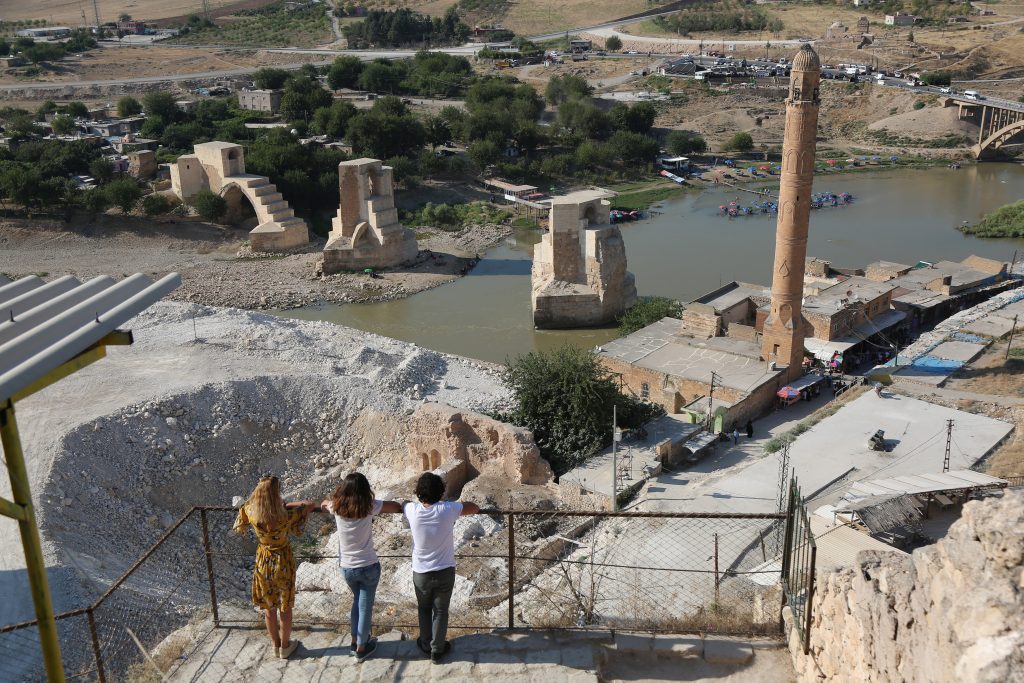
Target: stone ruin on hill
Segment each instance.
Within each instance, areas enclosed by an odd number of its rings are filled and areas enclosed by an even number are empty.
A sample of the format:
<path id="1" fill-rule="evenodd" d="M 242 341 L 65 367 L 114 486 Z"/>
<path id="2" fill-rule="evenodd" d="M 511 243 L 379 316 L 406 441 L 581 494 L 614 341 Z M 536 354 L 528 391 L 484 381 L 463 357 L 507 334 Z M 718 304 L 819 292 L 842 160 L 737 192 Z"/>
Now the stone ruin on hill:
<path id="1" fill-rule="evenodd" d="M 609 323 L 635 303 L 637 296 L 634 275 L 627 271 L 625 248 L 619 228 L 609 222 L 610 204 L 598 193 L 583 192 L 553 199 L 551 205 L 549 230 L 535 249 L 532 274 L 532 303 L 534 323 L 537 328 L 565 328 L 593 326 Z"/>
<path id="2" fill-rule="evenodd" d="M 172 190 L 177 197 L 187 202 L 202 190 L 209 190 L 225 199 L 227 206 L 226 223 L 239 223 L 244 217 L 243 197 L 248 200 L 255 212 L 257 225 L 249 234 L 253 252 L 281 252 L 307 244 L 309 240 L 307 225 L 303 219 L 296 217 L 292 208 L 267 177 L 245 173 L 244 150 L 241 145 L 223 142 L 209 142 L 195 145 L 193 154 L 182 155 L 171 166 Z"/>
<path id="3" fill-rule="evenodd" d="M 831 681 L 936 683 L 942 681 L 965 683 L 1001 683 L 1024 680 L 1024 493 L 1010 490 L 1000 499 L 968 502 L 945 538 L 908 556 L 876 551 L 861 551 L 855 567 L 832 573 L 819 573 L 814 598 L 809 656 L 804 654 L 796 630 L 790 630 L 790 646 L 799 683 Z"/>
<path id="4" fill-rule="evenodd" d="M 415 258 L 419 250 L 414 231 L 403 227 L 398 221 L 398 215 L 394 203 L 393 169 L 374 159 L 363 158 L 339 163 L 340 206 L 323 253 L 322 272 L 328 274 L 347 271 L 396 266 Z"/>

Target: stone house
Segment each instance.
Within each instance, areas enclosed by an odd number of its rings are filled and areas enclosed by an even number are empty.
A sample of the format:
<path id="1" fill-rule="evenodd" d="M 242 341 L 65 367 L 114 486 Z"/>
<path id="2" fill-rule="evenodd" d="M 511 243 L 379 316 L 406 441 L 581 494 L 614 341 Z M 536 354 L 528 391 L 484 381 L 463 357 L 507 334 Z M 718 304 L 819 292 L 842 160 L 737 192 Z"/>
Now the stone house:
<path id="1" fill-rule="evenodd" d="M 888 26 L 913 26 L 919 21 L 919 17 L 908 13 L 898 11 L 894 14 L 885 16 L 885 24 Z"/>
<path id="2" fill-rule="evenodd" d="M 238 92 L 238 102 L 241 109 L 245 110 L 265 112 L 272 114 L 277 114 L 280 108 L 283 91 L 279 89 L 269 89 L 255 90 L 243 89 Z"/>

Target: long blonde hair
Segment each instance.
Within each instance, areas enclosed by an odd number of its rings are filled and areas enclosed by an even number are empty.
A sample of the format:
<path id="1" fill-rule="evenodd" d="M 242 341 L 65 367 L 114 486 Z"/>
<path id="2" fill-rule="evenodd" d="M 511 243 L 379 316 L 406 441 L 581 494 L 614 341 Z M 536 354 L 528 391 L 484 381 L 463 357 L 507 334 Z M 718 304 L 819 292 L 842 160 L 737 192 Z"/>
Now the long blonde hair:
<path id="1" fill-rule="evenodd" d="M 280 492 L 280 485 L 278 477 L 269 475 L 261 478 L 246 503 L 247 513 L 250 521 L 264 529 L 281 522 L 288 516 Z"/>

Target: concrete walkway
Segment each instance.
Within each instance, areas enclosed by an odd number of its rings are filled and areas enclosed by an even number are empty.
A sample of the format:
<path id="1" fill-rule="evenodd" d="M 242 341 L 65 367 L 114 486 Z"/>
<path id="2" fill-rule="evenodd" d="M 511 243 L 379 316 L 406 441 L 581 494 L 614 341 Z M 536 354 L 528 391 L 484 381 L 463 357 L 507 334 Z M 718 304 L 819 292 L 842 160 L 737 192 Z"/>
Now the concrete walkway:
<path id="1" fill-rule="evenodd" d="M 926 400 L 934 397 L 952 400 L 966 400 L 987 403 L 993 403 L 1004 406 L 1019 406 L 1024 405 L 1024 397 L 1006 395 L 986 394 L 955 389 L 929 386 L 910 381 L 903 380 L 897 375 L 894 379 L 893 390 L 914 397 Z"/>
<path id="2" fill-rule="evenodd" d="M 452 650 L 441 664 L 432 664 L 404 634 L 394 631 L 380 636 L 378 650 L 362 664 L 349 655 L 349 634 L 327 629 L 295 633 L 302 644 L 290 660 L 275 659 L 264 631 L 253 627 L 209 629 L 208 623 L 204 635 L 180 655 L 165 680 L 175 683 L 210 681 L 277 683 L 336 681 L 365 683 L 383 681 L 442 681 L 448 683 L 509 681 L 547 683 L 565 682 L 699 680 L 781 683 L 794 680 L 788 653 L 779 641 L 750 641 L 721 637 L 678 636 L 590 631 L 525 631 L 476 634 L 452 638 Z"/>

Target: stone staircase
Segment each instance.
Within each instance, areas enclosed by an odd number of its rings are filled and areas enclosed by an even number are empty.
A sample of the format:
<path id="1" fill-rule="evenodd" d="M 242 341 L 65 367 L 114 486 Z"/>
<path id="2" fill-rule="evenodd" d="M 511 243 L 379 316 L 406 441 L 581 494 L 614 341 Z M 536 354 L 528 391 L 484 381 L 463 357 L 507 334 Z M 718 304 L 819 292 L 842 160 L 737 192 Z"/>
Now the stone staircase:
<path id="1" fill-rule="evenodd" d="M 243 176 L 232 176 L 230 180 L 237 183 L 243 190 L 254 206 L 259 224 L 250 234 L 253 252 L 281 251 L 308 243 L 308 229 L 304 220 L 296 217 L 293 210 L 274 184 L 270 183 L 268 178 L 261 176 L 245 175 Z"/>
<path id="2" fill-rule="evenodd" d="M 717 682 L 783 683 L 794 680 L 789 654 L 778 640 L 751 641 L 722 637 L 656 635 L 605 631 L 541 630 L 483 633 L 459 636 L 452 634 L 452 650 L 441 664 L 432 664 L 407 635 L 395 630 L 381 635 L 377 651 L 362 664 L 349 655 L 349 634 L 327 629 L 300 631 L 294 635 L 302 644 L 290 660 L 275 659 L 262 628 L 210 628 L 180 655 L 164 679 L 175 683 L 230 680 L 275 683 L 318 681 L 442 681 L 446 683 L 520 681 L 591 683 L 621 681 L 713 680 Z"/>

